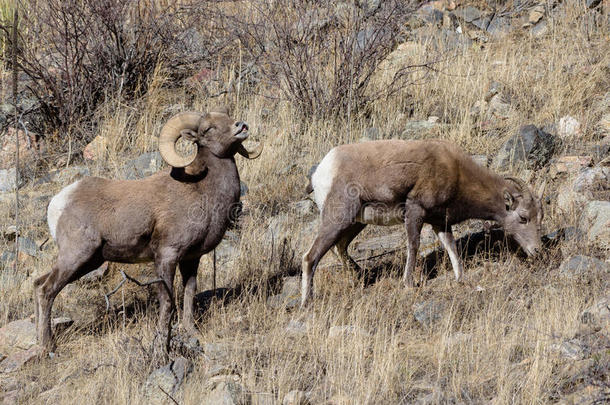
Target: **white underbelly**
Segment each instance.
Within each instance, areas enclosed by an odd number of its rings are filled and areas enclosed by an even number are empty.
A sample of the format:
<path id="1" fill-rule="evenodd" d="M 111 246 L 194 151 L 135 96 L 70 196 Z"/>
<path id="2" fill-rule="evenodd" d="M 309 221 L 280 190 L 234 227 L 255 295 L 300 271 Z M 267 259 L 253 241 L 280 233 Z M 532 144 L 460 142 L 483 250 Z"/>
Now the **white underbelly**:
<path id="1" fill-rule="evenodd" d="M 401 224 L 404 222 L 404 209 L 401 205 L 395 206 L 390 206 L 383 204 L 371 204 L 363 207 L 358 214 L 356 218 L 356 221 L 361 223 L 374 225 L 391 226 Z"/>

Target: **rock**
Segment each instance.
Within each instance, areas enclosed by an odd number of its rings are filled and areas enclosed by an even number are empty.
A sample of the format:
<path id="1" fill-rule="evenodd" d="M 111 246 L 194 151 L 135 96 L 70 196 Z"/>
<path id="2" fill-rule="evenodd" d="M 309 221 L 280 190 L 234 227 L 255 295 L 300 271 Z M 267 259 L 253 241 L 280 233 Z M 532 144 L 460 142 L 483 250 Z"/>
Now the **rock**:
<path id="1" fill-rule="evenodd" d="M 309 405 L 310 402 L 305 392 L 298 390 L 292 390 L 285 395 L 281 405 Z"/>
<path id="2" fill-rule="evenodd" d="M 561 343 L 557 343 L 550 346 L 551 350 L 558 352 L 562 357 L 572 360 L 580 360 L 586 357 L 589 351 L 587 347 L 581 342 L 577 339 L 570 339 L 572 340 L 567 340 Z"/>
<path id="3" fill-rule="evenodd" d="M 23 236 L 18 238 L 18 250 L 28 255 L 33 257 L 37 257 L 39 255 L 39 251 L 38 246 L 36 242 L 29 238 Z"/>
<path id="4" fill-rule="evenodd" d="M 434 129 L 437 129 L 440 125 L 437 123 L 426 121 L 411 121 L 405 124 L 405 128 L 399 137 L 402 139 L 420 139 L 427 135 L 432 133 Z"/>
<path id="5" fill-rule="evenodd" d="M 544 20 L 539 22 L 531 28 L 531 33 L 535 38 L 539 38 L 542 37 L 547 34 L 548 30 L 549 31 L 547 22 Z"/>
<path id="6" fill-rule="evenodd" d="M 511 109 L 511 105 L 509 99 L 501 93 L 495 95 L 489 100 L 488 109 L 488 116 L 497 118 L 502 119 L 508 119 Z"/>
<path id="7" fill-rule="evenodd" d="M 309 326 L 308 323 L 297 320 L 290 320 L 288 324 L 285 329 L 286 333 L 290 335 L 302 336 L 307 334 L 309 330 Z"/>
<path id="8" fill-rule="evenodd" d="M 602 117 L 598 124 L 599 127 L 602 133 L 606 134 L 610 134 L 610 113 L 608 113 L 603 116 Z"/>
<path id="9" fill-rule="evenodd" d="M 413 314 L 415 318 L 422 326 L 429 327 L 438 321 L 441 320 L 444 315 L 445 310 L 445 306 L 443 302 L 432 299 L 418 303 L 413 304 Z"/>
<path id="10" fill-rule="evenodd" d="M 17 351 L 10 355 L 0 362 L 0 373 L 10 373 L 18 370 L 29 362 L 34 360 L 40 357 L 44 353 L 44 349 L 40 346 L 34 345 L 25 350 Z"/>
<path id="11" fill-rule="evenodd" d="M 18 404 L 19 395 L 21 391 L 18 389 L 0 393 L 0 399 L 2 404 L 5 405 L 9 405 Z"/>
<path id="12" fill-rule="evenodd" d="M 589 307 L 582 312 L 580 318 L 583 323 L 587 324 L 591 324 L 601 326 L 610 324 L 610 295 L 609 295 L 598 300 Z"/>
<path id="13" fill-rule="evenodd" d="M 503 87 L 501 83 L 496 81 L 492 81 L 494 82 L 491 82 L 484 98 L 486 102 L 489 102 L 493 97 L 497 95 L 502 91 L 502 87 Z"/>
<path id="14" fill-rule="evenodd" d="M 558 177 L 565 174 L 569 174 L 576 173 L 583 168 L 593 165 L 593 158 L 590 156 L 563 156 L 558 158 L 553 161 L 550 167 L 550 175 L 554 178 Z"/>
<path id="15" fill-rule="evenodd" d="M 0 192 L 7 192 L 14 191 L 17 183 L 15 178 L 16 174 L 16 170 L 14 167 L 9 169 L 0 169 Z M 18 182 L 18 188 L 21 188 L 25 183 L 24 179 L 20 175 Z"/>
<path id="16" fill-rule="evenodd" d="M 14 127 L 9 127 L 7 131 L 2 137 L 2 142 L 0 146 L 0 169 L 7 169 L 15 166 L 16 138 L 19 137 L 19 157 L 21 165 L 27 165 L 38 158 L 40 153 L 44 152 L 44 148 L 39 138 L 36 134 L 29 132 L 26 134 L 22 129 L 15 131 Z"/>
<path id="17" fill-rule="evenodd" d="M 584 193 L 588 191 L 590 192 L 608 190 L 610 189 L 610 167 L 595 167 L 591 168 L 586 168 L 579 173 L 572 183 L 572 189 L 576 192 Z M 581 166 L 589 163 L 589 160 L 583 159 L 578 162 Z"/>
<path id="18" fill-rule="evenodd" d="M 342 325 L 340 326 L 332 326 L 329 330 L 328 337 L 329 339 L 340 338 L 344 339 L 349 338 L 362 338 L 371 336 L 369 332 L 359 327 L 351 325 Z"/>
<path id="19" fill-rule="evenodd" d="M 511 27 L 511 19 L 504 17 L 494 17 L 491 21 L 487 27 L 487 32 L 489 32 L 492 36 L 497 37 L 501 37 L 505 35 L 510 31 Z"/>
<path id="20" fill-rule="evenodd" d="M 134 159 L 127 161 L 123 167 L 123 177 L 126 179 L 138 179 L 152 175 L 161 169 L 163 165 L 163 161 L 159 152 L 155 152 L 145 153 Z"/>
<path id="21" fill-rule="evenodd" d="M 305 199 L 291 204 L 291 207 L 294 212 L 300 217 L 306 216 L 314 212 L 314 208 L 315 204 L 312 200 L 308 199 Z"/>
<path id="22" fill-rule="evenodd" d="M 72 166 L 53 172 L 51 176 L 52 181 L 63 186 L 68 185 L 86 176 L 90 176 L 90 171 L 88 167 L 84 166 Z"/>
<path id="23" fill-rule="evenodd" d="M 250 395 L 250 401 L 251 405 L 275 405 L 280 403 L 277 401 L 273 393 L 261 392 L 255 392 Z"/>
<path id="24" fill-rule="evenodd" d="M 171 395 L 174 399 L 179 399 L 181 395 L 181 388 L 186 377 L 190 374 L 193 369 L 192 362 L 183 357 L 179 357 L 165 366 L 155 370 L 149 376 L 143 386 L 143 394 L 149 404 L 167 404 L 172 402 L 167 394 Z"/>
<path id="25" fill-rule="evenodd" d="M 410 65 L 424 56 L 426 52 L 426 47 L 418 42 L 408 41 L 401 44 L 380 63 L 373 76 L 372 81 L 380 85 L 387 85 L 391 83 L 398 72 L 406 66 Z"/>
<path id="26" fill-rule="evenodd" d="M 281 293 L 277 295 L 272 296 L 267 299 L 267 304 L 274 308 L 287 308 L 289 309 L 298 307 L 300 304 L 300 276 L 294 276 L 292 277 L 284 277 Z"/>
<path id="27" fill-rule="evenodd" d="M 375 127 L 366 128 L 363 132 L 362 138 L 366 138 L 368 140 L 377 140 L 381 138 L 379 129 Z"/>
<path id="28" fill-rule="evenodd" d="M 584 211 L 580 219 L 580 229 L 587 230 L 587 238 L 588 242 L 603 249 L 610 247 L 610 201 L 590 201 L 585 207 Z"/>
<path id="29" fill-rule="evenodd" d="M 528 20 L 529 24 L 535 24 L 541 20 L 545 13 L 545 9 L 543 4 L 538 4 L 531 9 L 529 13 Z"/>
<path id="30" fill-rule="evenodd" d="M 603 0 L 586 0 L 586 6 L 590 9 L 592 9 L 596 7 L 603 2 L 601 1 Z"/>
<path id="31" fill-rule="evenodd" d="M 97 161 L 105 159 L 107 151 L 107 146 L 108 142 L 107 138 L 101 135 L 97 135 L 89 144 L 87 144 L 83 151 L 83 157 L 88 160 Z"/>
<path id="32" fill-rule="evenodd" d="M 453 14 L 467 22 L 471 23 L 475 20 L 480 19 L 482 12 L 478 9 L 472 6 L 467 6 L 465 7 L 460 7 L 453 11 Z"/>
<path id="33" fill-rule="evenodd" d="M 0 352 L 7 354 L 22 350 L 27 350 L 34 346 L 37 341 L 35 324 L 28 319 L 21 319 L 9 323 L 0 328 Z"/>
<path id="34" fill-rule="evenodd" d="M 423 4 L 417 11 L 416 15 L 422 20 L 426 23 L 432 24 L 441 23 L 443 20 L 443 12 L 430 3 Z"/>
<path id="35" fill-rule="evenodd" d="M 592 257 L 580 255 L 577 255 L 564 260 L 559 267 L 559 272 L 562 276 L 571 278 L 574 277 L 594 273 L 602 274 L 610 272 L 610 266 L 598 259 Z"/>
<path id="36" fill-rule="evenodd" d="M 564 116 L 559 120 L 558 127 L 558 133 L 559 137 L 563 139 L 567 139 L 575 137 L 581 135 L 581 130 L 579 121 L 573 117 L 569 116 Z"/>
<path id="37" fill-rule="evenodd" d="M 202 399 L 201 403 L 205 404 L 226 405 L 244 405 L 250 403 L 250 397 L 246 391 L 238 381 L 240 377 L 236 376 L 221 376 L 224 378 L 218 379 L 220 378 L 211 379 L 212 390 Z"/>
<path id="38" fill-rule="evenodd" d="M 545 165 L 551 157 L 555 148 L 555 141 L 553 136 L 539 129 L 533 125 L 525 125 L 520 128 L 518 133 L 505 142 L 494 159 L 492 166 L 497 170 L 504 171 L 515 165 L 526 164 L 530 167 L 540 167 Z"/>
<path id="39" fill-rule="evenodd" d="M 229 362 L 230 354 L 230 348 L 227 344 L 219 342 L 214 342 L 210 343 L 205 343 L 203 347 L 204 356 L 209 362 L 225 363 L 225 364 Z"/>
<path id="40" fill-rule="evenodd" d="M 83 282 L 89 283 L 94 282 L 100 281 L 107 273 L 109 267 L 108 262 L 104 262 L 101 266 L 91 272 L 88 273 L 79 279 Z"/>

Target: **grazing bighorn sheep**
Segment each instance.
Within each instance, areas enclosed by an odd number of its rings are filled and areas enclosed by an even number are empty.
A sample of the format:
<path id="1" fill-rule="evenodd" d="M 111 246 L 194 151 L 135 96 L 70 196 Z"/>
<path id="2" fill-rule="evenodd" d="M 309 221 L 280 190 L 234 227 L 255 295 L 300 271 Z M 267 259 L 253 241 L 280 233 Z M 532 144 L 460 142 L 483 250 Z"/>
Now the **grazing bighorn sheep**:
<path id="1" fill-rule="evenodd" d="M 174 277 L 177 264 L 181 272 L 184 286 L 183 326 L 188 332 L 195 333 L 193 310 L 197 270 L 201 256 L 213 250 L 221 240 L 230 221 L 231 211 L 240 198 L 240 181 L 234 157 L 236 153 L 251 159 L 258 157 L 262 150 L 262 144 L 254 150 L 248 150 L 241 144 L 248 136 L 246 123 L 233 121 L 224 110 L 206 113 L 186 112 L 175 115 L 164 125 L 159 138 L 159 149 L 162 157 L 172 168 L 139 180 L 111 180 L 92 177 L 83 179 L 66 187 L 51 200 L 48 209 L 48 221 L 51 235 L 55 238 L 59 249 L 57 260 L 51 271 L 35 281 L 37 335 L 40 344 L 49 349 L 53 348 L 50 321 L 52 304 L 58 293 L 67 285 L 100 266 L 105 261 L 132 263 L 154 261 L 156 273 L 166 284 L 157 283 L 160 308 L 158 326 L 160 331 L 168 331 Z M 181 137 L 196 144 L 196 152 L 187 157 L 176 154 L 175 143 Z"/>
<path id="2" fill-rule="evenodd" d="M 322 160 L 312 175 L 307 191 L 312 191 L 321 216 L 318 234 L 308 252 L 302 258 L 302 306 L 306 304 L 311 294 L 314 272 L 321 258 L 333 245 L 344 266 L 359 267 L 347 253 L 348 244 L 369 224 L 390 225 L 404 223 L 408 240 L 407 257 L 403 281 L 409 288 L 414 285 L 413 274 L 423 222 L 431 224 L 450 257 L 456 280 L 461 281 L 462 266 L 451 230 L 453 224 L 472 218 L 495 220 L 504 227 L 506 233 L 513 236 L 528 255 L 535 255 L 540 247 L 540 225 L 543 214 L 540 201 L 521 180 L 509 177 L 503 178 L 476 163 L 452 143 L 440 140 L 383 140 L 338 146 L 331 150 Z"/>

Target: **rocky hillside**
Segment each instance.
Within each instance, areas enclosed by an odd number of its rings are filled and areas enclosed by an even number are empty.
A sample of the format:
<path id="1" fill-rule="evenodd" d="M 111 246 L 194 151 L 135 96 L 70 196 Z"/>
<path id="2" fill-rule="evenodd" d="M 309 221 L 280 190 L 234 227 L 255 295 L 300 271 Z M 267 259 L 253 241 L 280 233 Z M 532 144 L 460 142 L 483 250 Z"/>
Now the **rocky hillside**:
<path id="1" fill-rule="evenodd" d="M 285 92 L 291 70 L 272 70 L 282 63 L 283 42 L 270 38 L 260 60 L 237 48 L 230 59 L 194 63 L 183 78 L 157 67 L 142 95 L 115 99 L 109 96 L 75 129 L 47 126 L 40 100 L 27 91 L 36 80 L 24 74 L 20 79 L 20 128 L 13 127 L 9 71 L 2 71 L 0 186 L 0 396 L 2 403 L 73 403 L 84 398 L 103 403 L 340 404 L 605 403 L 610 401 L 610 22 L 610 4 L 607 0 L 519 1 L 496 3 L 439 0 L 416 5 L 382 31 L 376 26 L 351 26 L 352 16 L 373 23 L 390 12 L 382 1 L 331 2 L 323 6 L 302 2 L 305 15 L 287 15 L 286 35 L 299 35 L 290 41 L 299 50 L 327 37 L 326 49 L 341 47 L 329 38 L 353 38 L 354 47 L 383 53 L 357 95 L 333 98 L 317 87 L 319 100 L 309 104 Z M 57 248 L 46 227 L 46 206 L 55 193 L 84 175 L 137 180 L 166 168 L 155 147 L 159 129 L 170 116 L 181 111 L 204 111 L 217 104 L 229 104 L 235 118 L 248 122 L 253 138 L 267 145 L 259 160 L 238 162 L 242 184 L 242 215 L 212 255 L 200 260 L 197 305 L 198 338 L 175 332 L 168 361 L 158 365 L 152 350 L 158 306 L 154 289 L 127 281 L 109 295 L 124 280 L 121 271 L 142 282 L 155 278 L 151 264 L 125 265 L 108 263 L 63 290 L 54 304 L 53 325 L 58 344 L 56 353 L 44 353 L 36 344 L 33 316 L 33 281 L 51 269 Z M 500 173 L 518 176 L 535 187 L 545 182 L 542 256 L 529 260 L 498 227 L 473 220 L 454 229 L 465 265 L 465 282 L 454 283 L 449 259 L 427 225 L 422 232 L 418 287 L 407 291 L 400 282 L 405 259 L 403 227 L 369 227 L 353 242 L 350 253 L 366 271 L 364 275 L 352 274 L 329 252 L 315 275 L 316 302 L 305 310 L 299 310 L 300 261 L 317 231 L 317 208 L 304 191 L 310 170 L 331 147 L 342 143 L 391 138 L 400 139 L 444 138 L 459 144 L 480 164 Z M 324 80 L 337 77 L 334 62 L 309 54 Z M 254 10 L 261 2 L 218 2 L 228 10 Z M 390 35 L 389 48 L 372 47 L 378 35 Z M 345 101 L 350 107 L 344 110 L 323 106 Z M 20 154 L 19 177 L 14 156 L 18 137 Z M 203 40 L 190 31 L 191 45 Z M 280 75 L 279 81 L 269 81 L 269 72 Z M 302 82 L 318 83 L 306 74 Z M 213 291 L 213 266 L 218 270 Z M 177 274 L 176 290 L 183 285 Z"/>

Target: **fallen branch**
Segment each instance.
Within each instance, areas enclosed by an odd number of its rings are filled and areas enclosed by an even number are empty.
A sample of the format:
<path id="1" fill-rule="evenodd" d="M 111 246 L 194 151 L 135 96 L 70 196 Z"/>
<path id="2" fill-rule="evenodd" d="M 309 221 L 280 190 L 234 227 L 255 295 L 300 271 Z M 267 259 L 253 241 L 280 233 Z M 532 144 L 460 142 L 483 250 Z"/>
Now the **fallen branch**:
<path id="1" fill-rule="evenodd" d="M 109 298 L 119 290 L 123 285 L 126 281 L 130 281 L 141 287 L 143 287 L 158 283 L 163 283 L 169 294 L 172 299 L 173 297 L 171 293 L 170 294 L 169 288 L 166 284 L 163 279 L 156 279 L 149 281 L 145 282 L 141 282 L 125 273 L 122 269 L 120 272 L 123 278 L 116 288 L 104 295 L 106 303 L 106 311 L 110 310 L 110 305 Z M 173 305 L 173 299 L 172 301 L 172 307 Z"/>

